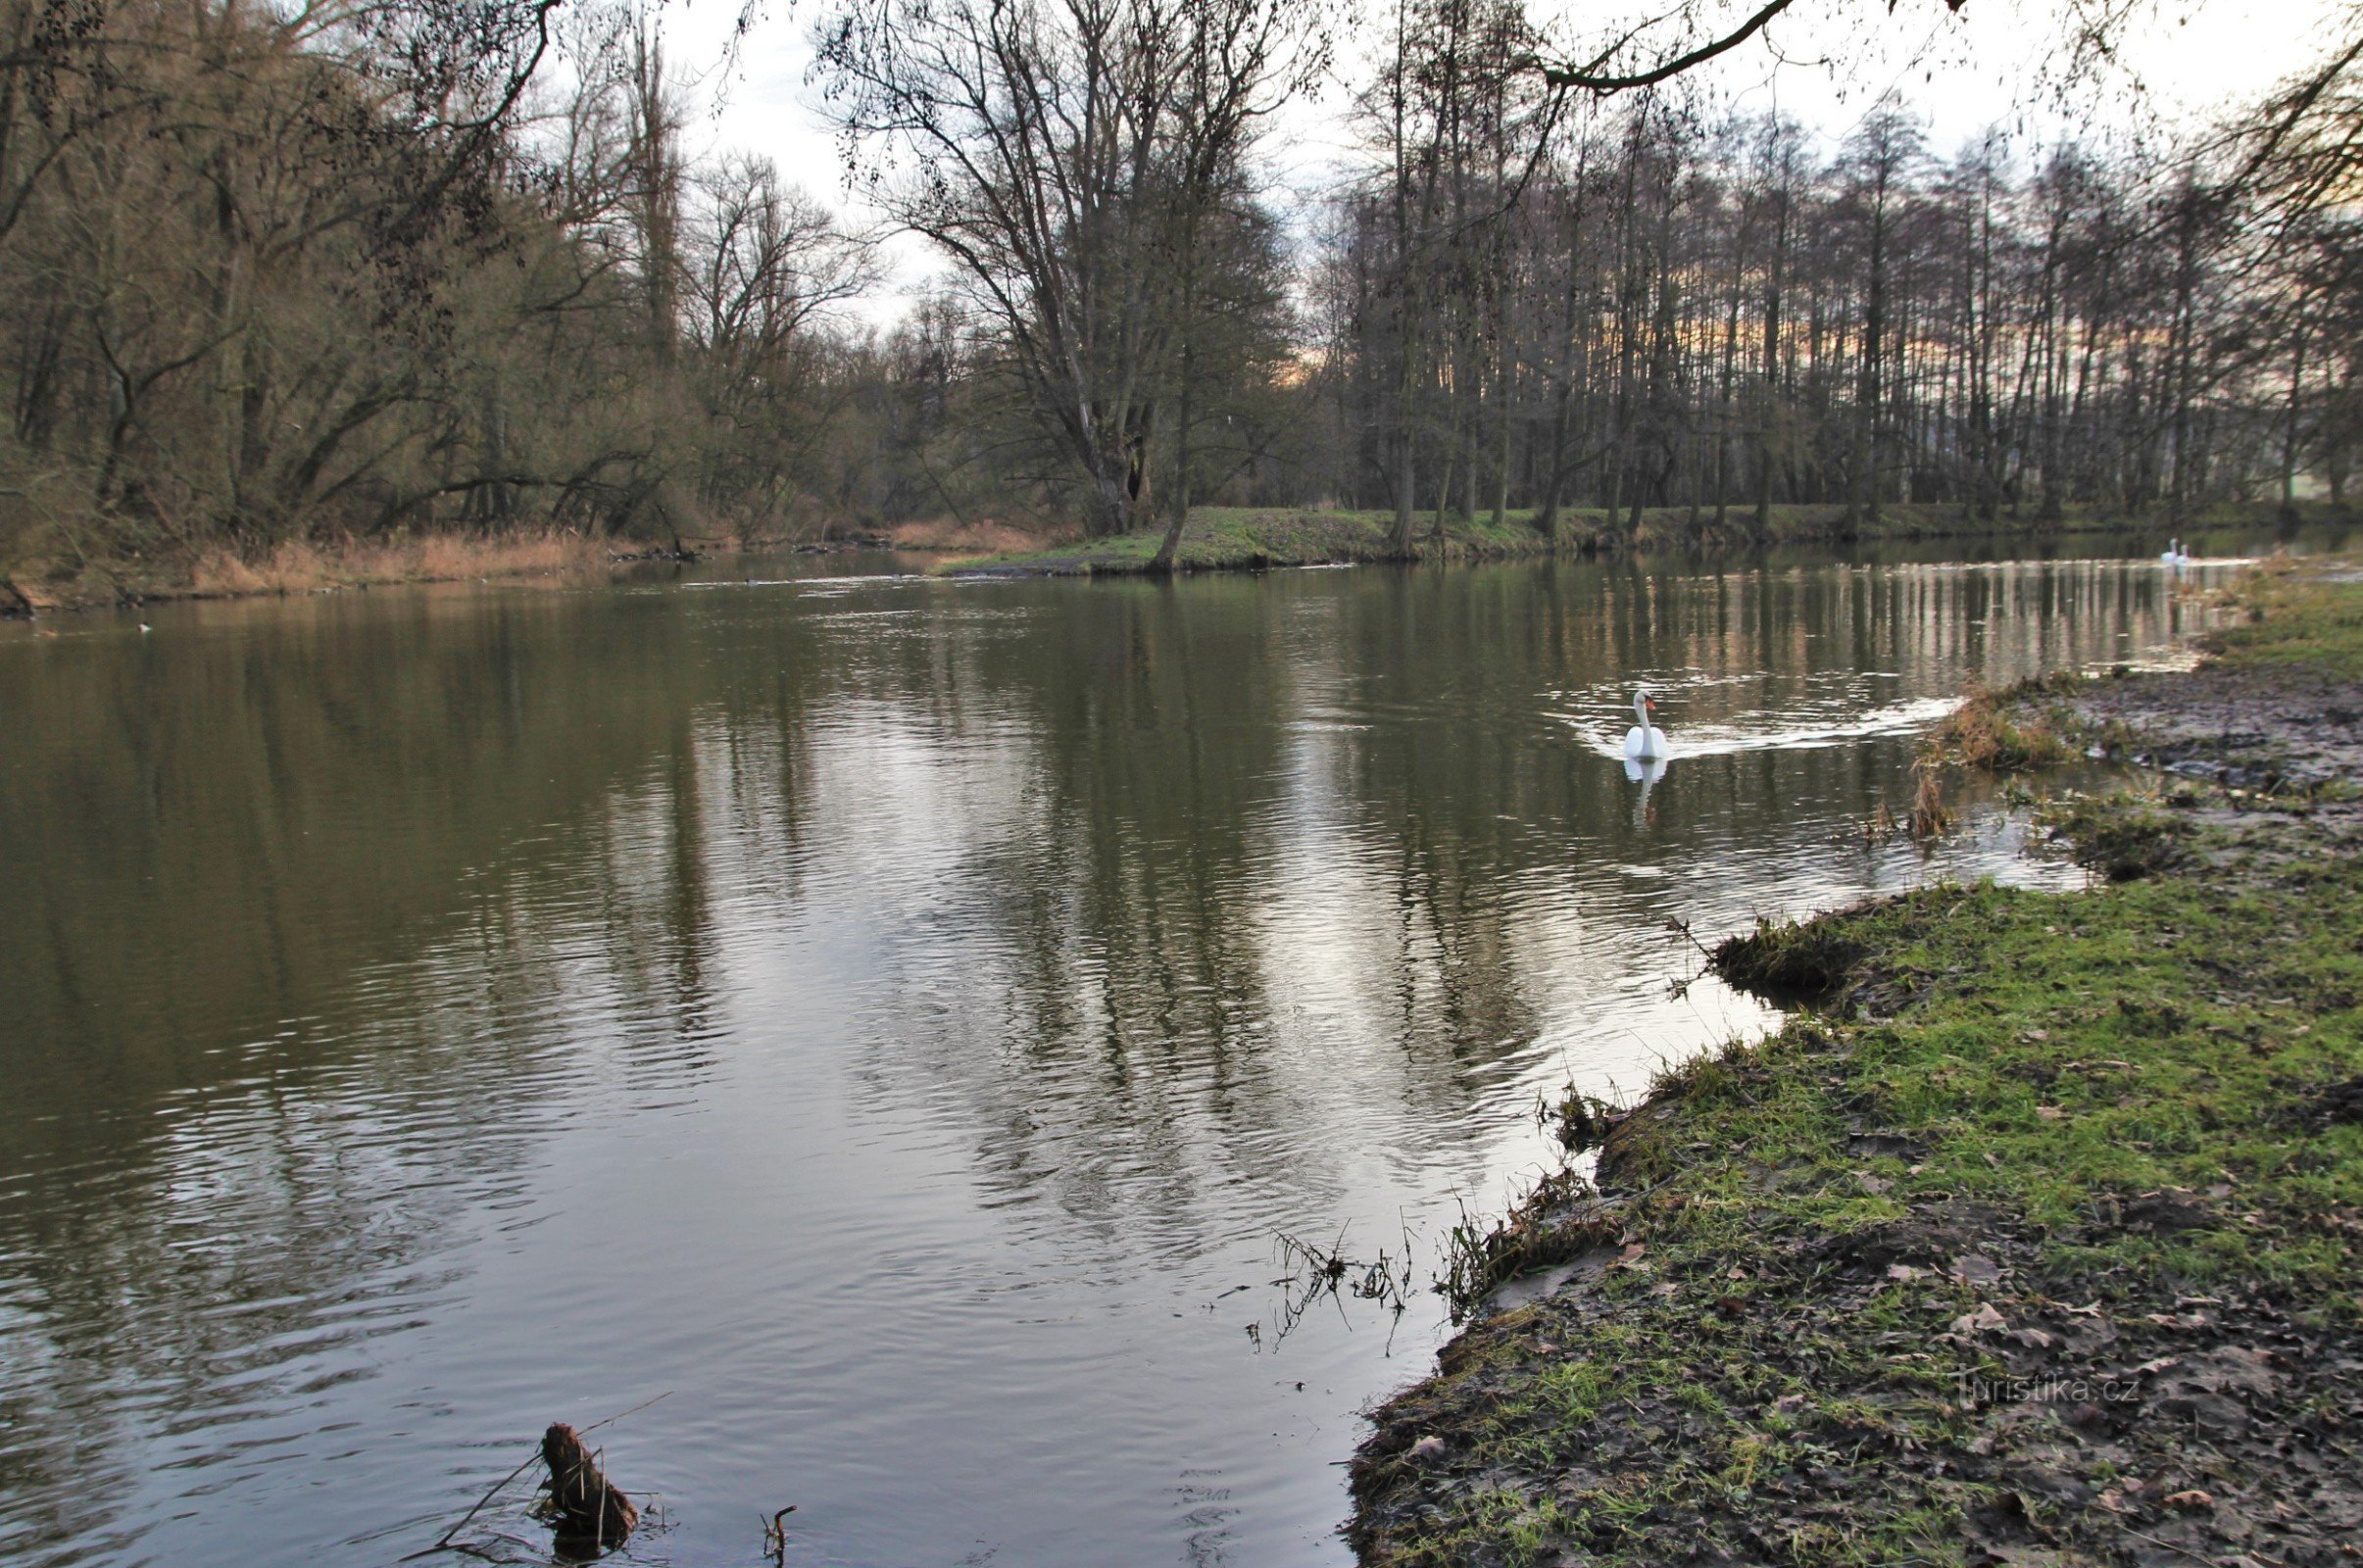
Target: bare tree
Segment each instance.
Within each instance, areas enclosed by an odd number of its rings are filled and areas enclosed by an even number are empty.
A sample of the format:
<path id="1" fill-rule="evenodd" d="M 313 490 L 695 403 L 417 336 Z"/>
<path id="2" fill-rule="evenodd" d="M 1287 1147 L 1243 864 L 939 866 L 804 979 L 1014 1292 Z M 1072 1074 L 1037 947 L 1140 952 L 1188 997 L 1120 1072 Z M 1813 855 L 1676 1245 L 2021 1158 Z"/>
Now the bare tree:
<path id="1" fill-rule="evenodd" d="M 1184 298 L 1191 294 L 1214 216 L 1236 197 L 1258 122 L 1319 66 L 1320 50 L 1283 0 L 850 0 L 821 28 L 819 71 L 840 122 L 893 219 L 935 243 L 960 270 L 974 308 L 999 330 L 1008 368 L 1021 385 L 1044 436 L 1081 473 L 1097 532 L 1144 525 L 1154 514 L 1154 466 Z"/>

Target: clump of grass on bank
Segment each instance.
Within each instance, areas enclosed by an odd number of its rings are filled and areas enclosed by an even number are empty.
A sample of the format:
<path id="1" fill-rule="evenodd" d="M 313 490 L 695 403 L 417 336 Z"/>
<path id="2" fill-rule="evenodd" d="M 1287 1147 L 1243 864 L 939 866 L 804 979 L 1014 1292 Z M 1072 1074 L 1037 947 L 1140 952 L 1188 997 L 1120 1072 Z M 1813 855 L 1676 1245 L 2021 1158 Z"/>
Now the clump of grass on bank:
<path id="1" fill-rule="evenodd" d="M 1733 939 L 1717 957 L 1735 983 L 1824 981 L 1824 1004 L 1756 1046 L 1736 1047 L 1672 1072 L 1606 1139 L 1590 1202 L 1618 1220 L 1564 1288 L 1483 1323 L 1447 1348 L 1438 1376 L 1387 1405 L 1354 1466 L 1353 1539 L 1366 1564 L 1988 1563 L 2346 1562 L 2363 1527 L 2363 831 L 2348 793 L 2269 805 L 2214 785 L 2179 784 L 2169 798 L 2141 793 L 2069 802 L 2052 821 L 2080 856 L 2114 877 L 2122 857 L 2144 874 L 2068 895 L 1947 885 Z M 2363 653 L 2363 586 L 2283 584 L 2262 589 L 2263 619 L 2229 658 L 2283 659 L 2320 681 Z M 2197 677 L 2155 676 L 2146 701 L 2166 706 Z"/>
<path id="2" fill-rule="evenodd" d="M 1800 923 L 1760 919 L 1753 931 L 1726 938 L 1711 951 L 1711 962 L 1716 971 L 1734 985 L 1760 994 L 1792 1000 L 1822 999 L 1843 989 L 1852 968 L 1866 955 L 1852 936 L 1835 925 L 1816 922 Z"/>
<path id="3" fill-rule="evenodd" d="M 2069 671 L 1998 688 L 1978 688 L 1936 728 L 1923 750 L 1932 759 L 1992 772 L 2022 771 L 2068 762 L 2081 754 L 2077 720 L 2061 699 L 2085 685 L 2083 675 Z"/>

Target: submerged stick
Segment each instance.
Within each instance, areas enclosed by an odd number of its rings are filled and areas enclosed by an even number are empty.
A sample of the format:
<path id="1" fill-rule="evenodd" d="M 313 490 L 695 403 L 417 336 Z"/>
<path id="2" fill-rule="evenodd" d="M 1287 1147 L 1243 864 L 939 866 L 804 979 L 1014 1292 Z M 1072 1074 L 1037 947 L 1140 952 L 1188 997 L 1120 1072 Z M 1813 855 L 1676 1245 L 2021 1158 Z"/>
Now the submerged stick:
<path id="1" fill-rule="evenodd" d="M 451 1527 L 430 1546 L 408 1555 L 401 1560 L 406 1562 L 452 1548 L 453 1538 L 463 1529 L 503 1490 L 516 1480 L 540 1457 L 538 1453 L 530 1456 L 485 1493 L 459 1521 Z"/>

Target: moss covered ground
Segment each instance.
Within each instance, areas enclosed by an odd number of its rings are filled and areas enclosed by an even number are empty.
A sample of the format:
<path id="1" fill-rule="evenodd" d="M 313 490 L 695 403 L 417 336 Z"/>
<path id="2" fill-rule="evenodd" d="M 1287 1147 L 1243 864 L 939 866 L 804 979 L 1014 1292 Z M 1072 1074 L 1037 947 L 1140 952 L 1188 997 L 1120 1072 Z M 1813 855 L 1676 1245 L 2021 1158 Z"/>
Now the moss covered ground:
<path id="1" fill-rule="evenodd" d="M 2136 773 L 2126 793 L 2058 801 L 2047 820 L 2095 880 L 2076 895 L 1944 886 L 1744 937 L 1718 955 L 1725 972 L 1810 999 L 1774 1037 L 1688 1064 L 1613 1125 L 1591 1184 L 1562 1178 L 1517 1217 L 1519 1261 L 1556 1260 L 1552 1287 L 1480 1322 L 1446 1349 L 1437 1375 L 1388 1404 L 1354 1464 L 1353 1541 L 1367 1563 L 2327 1564 L 2363 1561 L 2363 846 L 2350 741 L 2363 706 L 2363 584 L 2289 575 L 2256 583 L 2209 668 L 2024 690 L 2004 716 L 2079 747 L 2100 734 L 2181 770 Z M 2209 708 L 2240 692 L 2255 721 L 2226 728 Z M 2189 735 L 2155 736 L 2186 704 L 2198 714 Z"/>

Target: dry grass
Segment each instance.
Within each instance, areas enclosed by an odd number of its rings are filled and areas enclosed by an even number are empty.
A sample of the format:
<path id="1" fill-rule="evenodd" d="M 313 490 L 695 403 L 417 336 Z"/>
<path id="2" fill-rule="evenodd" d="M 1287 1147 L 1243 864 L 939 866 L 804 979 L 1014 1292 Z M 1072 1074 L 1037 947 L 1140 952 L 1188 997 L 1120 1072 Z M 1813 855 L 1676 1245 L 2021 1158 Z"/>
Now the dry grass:
<path id="1" fill-rule="evenodd" d="M 1946 835 L 1954 824 L 1954 814 L 1944 799 L 1940 766 L 1925 758 L 1915 764 L 1916 789 L 1908 819 L 1909 835 L 1916 841 L 1925 842 Z"/>
<path id="2" fill-rule="evenodd" d="M 994 556 L 1034 551 L 1078 537 L 1073 528 L 1026 527 L 991 518 L 965 522 L 946 516 L 896 524 L 885 531 L 893 547 L 904 550 L 957 552 L 965 555 Z"/>
<path id="3" fill-rule="evenodd" d="M 383 541 L 344 541 L 327 545 L 305 542 L 283 543 L 262 560 L 248 560 L 227 552 L 216 552 L 198 560 L 191 573 L 191 592 L 202 597 L 223 597 L 306 593 L 369 584 L 461 580 L 467 578 L 549 573 L 603 565 L 609 549 L 601 540 L 569 532 L 547 531 L 497 537 L 434 534 Z"/>
<path id="4" fill-rule="evenodd" d="M 1927 757 L 1989 772 L 2010 772 L 2049 766 L 2075 760 L 2079 749 L 2061 732 L 2066 713 L 2038 706 L 2082 686 L 2082 677 L 2071 672 L 2066 676 L 2026 681 L 2004 689 L 1974 688 L 1966 701 L 1940 724 L 1928 742 Z"/>

